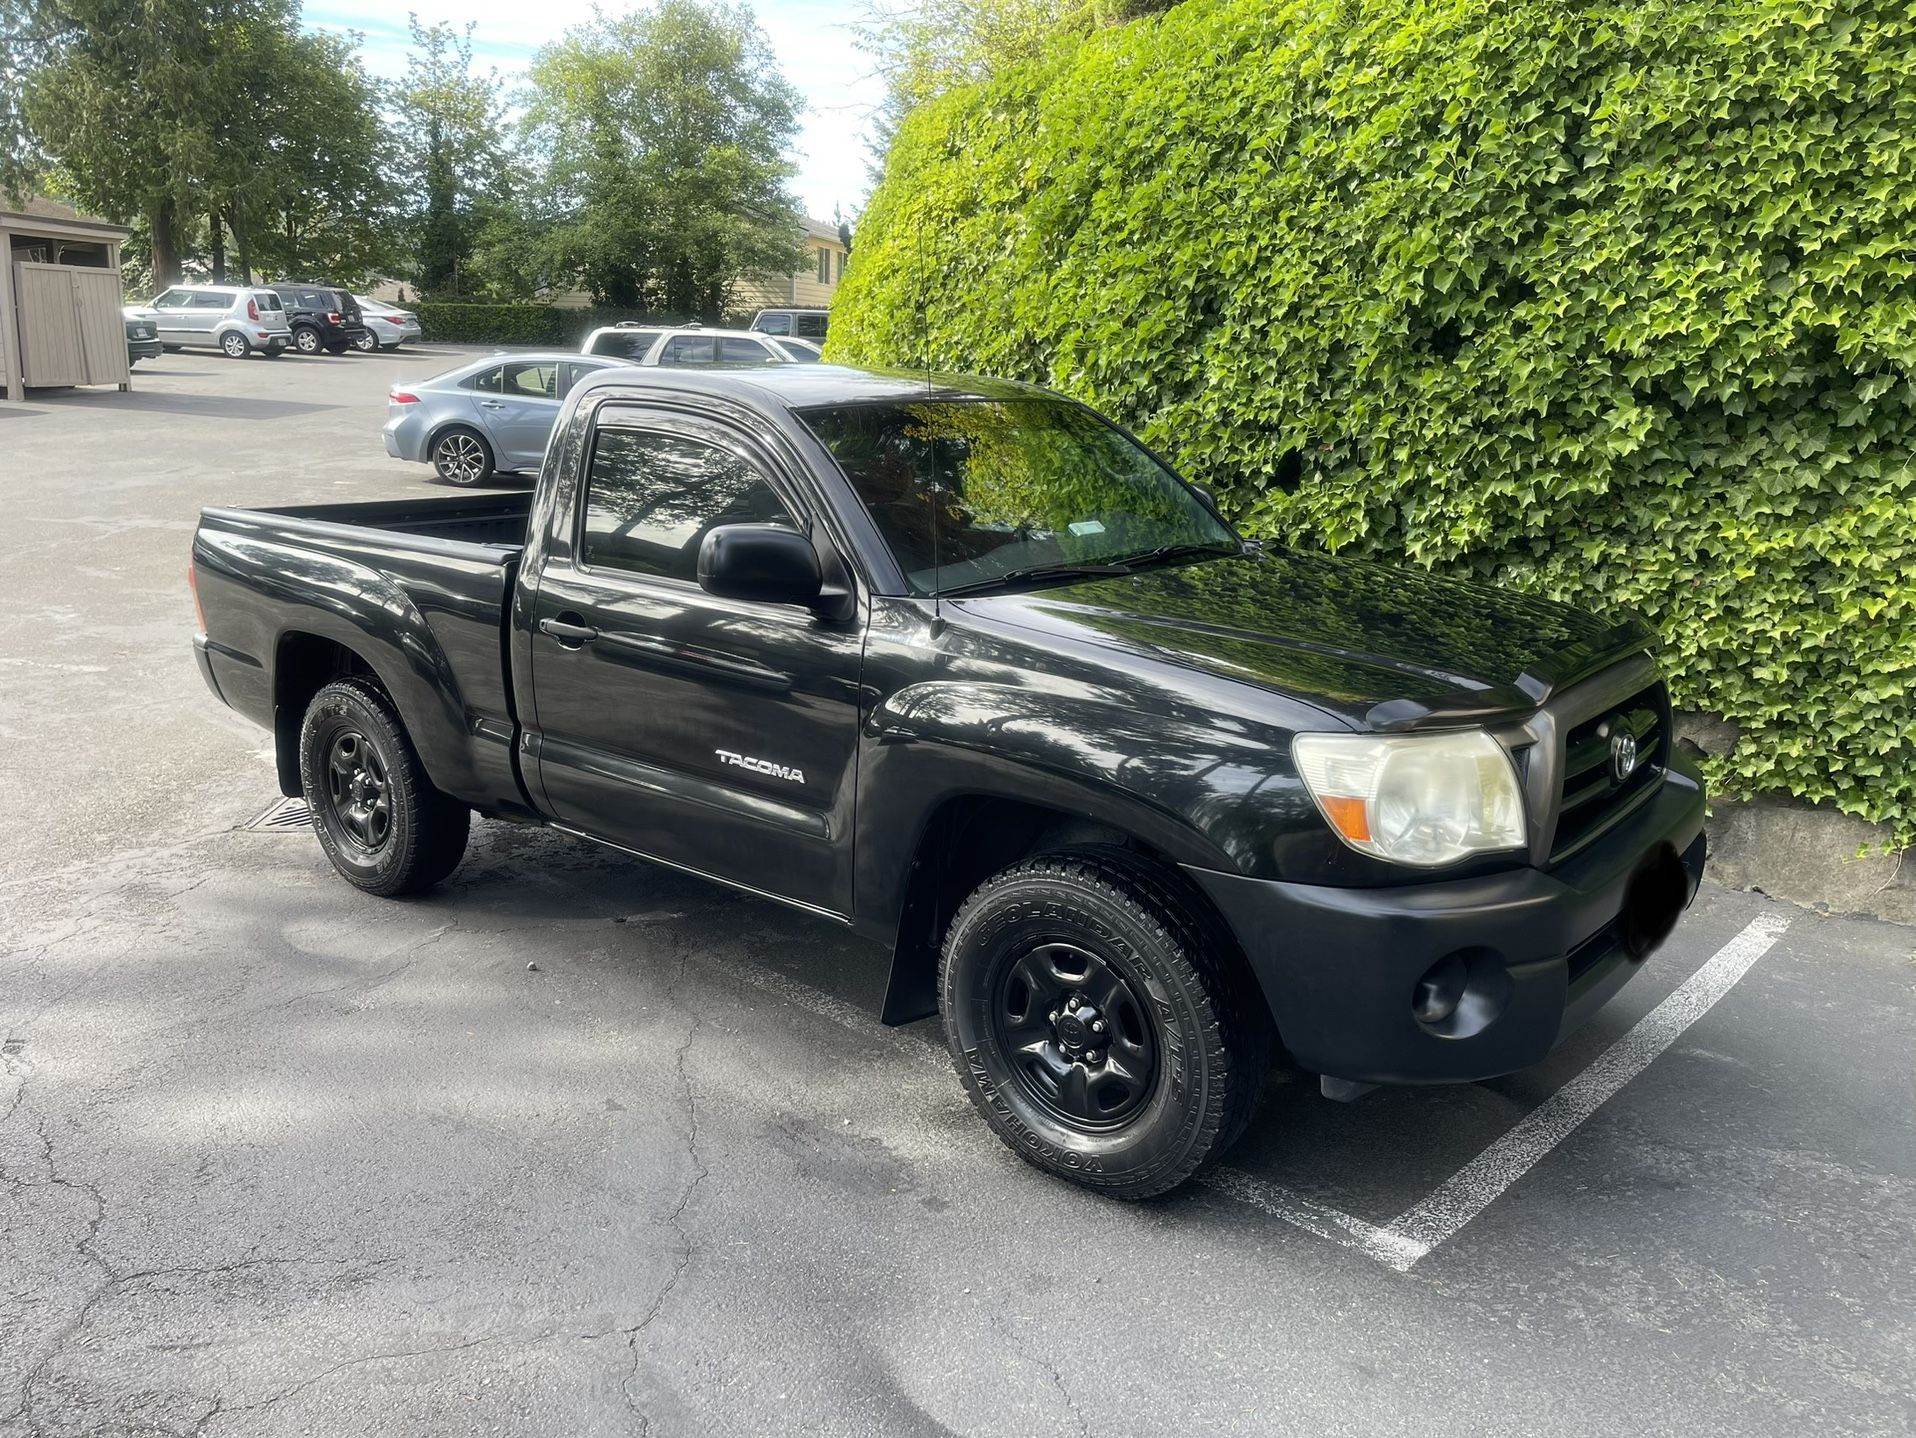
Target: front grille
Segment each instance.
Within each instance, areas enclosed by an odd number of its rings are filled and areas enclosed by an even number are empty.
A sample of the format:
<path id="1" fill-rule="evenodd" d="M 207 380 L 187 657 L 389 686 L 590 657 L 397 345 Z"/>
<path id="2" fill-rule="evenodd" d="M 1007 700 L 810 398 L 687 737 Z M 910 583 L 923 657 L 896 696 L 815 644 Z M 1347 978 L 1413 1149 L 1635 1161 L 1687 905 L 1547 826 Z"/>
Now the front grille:
<path id="1" fill-rule="evenodd" d="M 1562 859 L 1592 840 L 1661 781 L 1667 763 L 1671 724 L 1666 687 L 1659 682 L 1614 706 L 1575 725 L 1566 734 L 1557 822 L 1551 859 Z M 1627 778 L 1619 781 L 1613 759 L 1617 734 L 1626 733 L 1636 741 L 1636 765 Z"/>

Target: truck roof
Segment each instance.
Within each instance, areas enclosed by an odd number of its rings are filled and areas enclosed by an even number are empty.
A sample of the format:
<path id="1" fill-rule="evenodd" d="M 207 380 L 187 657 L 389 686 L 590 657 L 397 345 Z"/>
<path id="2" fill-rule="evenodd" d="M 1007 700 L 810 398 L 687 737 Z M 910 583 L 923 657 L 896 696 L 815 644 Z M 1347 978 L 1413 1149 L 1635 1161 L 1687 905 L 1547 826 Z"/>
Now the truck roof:
<path id="1" fill-rule="evenodd" d="M 725 396 L 760 408 L 802 410 L 820 407 L 914 400 L 991 400 L 1049 398 L 1052 393 L 1040 387 L 1006 380 L 942 373 L 866 368 L 823 363 L 727 368 L 617 366 L 582 377 L 573 389 L 622 388 L 678 391 Z"/>

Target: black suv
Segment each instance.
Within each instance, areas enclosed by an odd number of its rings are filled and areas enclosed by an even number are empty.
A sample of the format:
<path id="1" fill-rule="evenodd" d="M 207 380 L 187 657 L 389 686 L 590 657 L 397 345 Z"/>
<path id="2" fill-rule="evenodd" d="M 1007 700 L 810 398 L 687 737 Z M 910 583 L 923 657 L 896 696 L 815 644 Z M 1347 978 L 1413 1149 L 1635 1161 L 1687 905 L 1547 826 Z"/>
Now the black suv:
<path id="1" fill-rule="evenodd" d="M 292 333 L 292 346 L 302 354 L 330 353 L 341 354 L 364 338 L 366 332 L 360 307 L 349 291 L 328 286 L 300 285 L 276 285 L 271 288 L 281 297 Z"/>

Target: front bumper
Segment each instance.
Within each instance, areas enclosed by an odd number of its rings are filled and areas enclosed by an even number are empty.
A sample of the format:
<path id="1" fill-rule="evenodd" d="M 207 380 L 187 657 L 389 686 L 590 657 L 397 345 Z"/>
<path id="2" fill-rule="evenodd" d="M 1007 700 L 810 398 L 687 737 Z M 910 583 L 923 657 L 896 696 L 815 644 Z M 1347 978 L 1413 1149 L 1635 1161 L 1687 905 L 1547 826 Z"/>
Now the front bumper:
<path id="1" fill-rule="evenodd" d="M 1539 1061 L 1619 990 L 1642 965 L 1625 951 L 1620 924 L 1627 889 L 1646 857 L 1672 848 L 1682 863 L 1685 902 L 1693 898 L 1705 861 L 1704 796 L 1698 778 L 1673 765 L 1656 795 L 1587 850 L 1552 870 L 1525 868 L 1474 878 L 1367 890 L 1295 884 L 1192 868 L 1187 871 L 1217 904 L 1249 959 L 1285 1044 L 1301 1066 L 1321 1074 L 1367 1083 L 1468 1082 L 1508 1073 Z M 1465 959 L 1489 1021 L 1431 1027 L 1412 1012 L 1417 985 L 1438 961 L 1455 953 Z"/>

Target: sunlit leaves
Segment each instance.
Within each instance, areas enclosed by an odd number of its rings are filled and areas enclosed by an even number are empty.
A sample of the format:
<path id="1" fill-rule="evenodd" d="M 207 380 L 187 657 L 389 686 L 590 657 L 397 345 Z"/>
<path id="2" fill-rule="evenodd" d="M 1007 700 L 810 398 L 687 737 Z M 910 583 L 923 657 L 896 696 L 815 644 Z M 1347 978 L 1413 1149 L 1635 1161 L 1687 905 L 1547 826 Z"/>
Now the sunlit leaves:
<path id="1" fill-rule="evenodd" d="M 1715 777 L 1729 791 L 1785 790 L 1916 832 L 1916 9 L 1888 0 L 1625 0 L 1572 6 L 1544 0 L 1187 0 L 1161 17 L 1094 34 L 920 107 L 900 132 L 834 316 L 834 354 L 1014 375 L 1052 384 L 1116 414 L 1225 499 L 1254 531 L 1479 576 L 1587 605 L 1636 607 L 1660 626 L 1679 703 L 1734 719 L 1743 737 Z"/>

